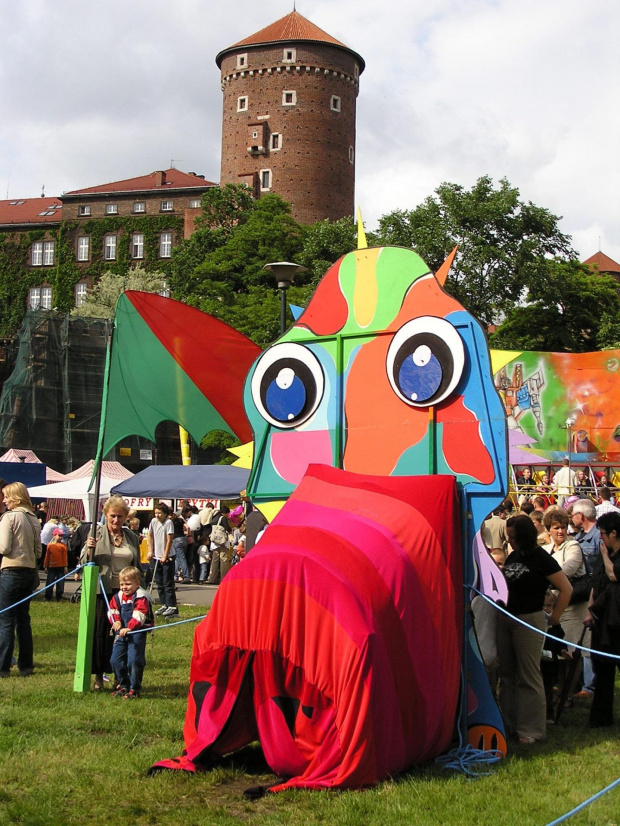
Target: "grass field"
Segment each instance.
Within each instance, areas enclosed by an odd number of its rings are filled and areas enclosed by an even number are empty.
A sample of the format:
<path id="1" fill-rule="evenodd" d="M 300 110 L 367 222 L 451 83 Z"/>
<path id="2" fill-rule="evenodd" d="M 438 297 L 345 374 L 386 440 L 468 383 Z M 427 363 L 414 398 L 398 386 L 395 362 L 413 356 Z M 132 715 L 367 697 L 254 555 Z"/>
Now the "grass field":
<path id="1" fill-rule="evenodd" d="M 32 605 L 36 674 L 26 679 L 14 676 L 0 682 L 0 824 L 26 824 L 30 826 L 169 824 L 173 826 L 252 824 L 379 826 L 402 824 L 517 824 L 523 826 L 546 824 L 565 813 L 620 776 L 619 728 L 588 730 L 586 705 L 566 711 L 560 726 L 551 727 L 547 741 L 532 747 L 513 746 L 509 756 L 490 776 L 472 780 L 431 765 L 420 767 L 369 790 L 352 792 L 289 792 L 249 802 L 242 796 L 245 788 L 274 781 L 257 745 L 244 750 L 215 771 L 195 776 L 175 772 L 146 777 L 146 771 L 154 761 L 181 753 L 193 623 L 157 632 L 148 644 L 143 698 L 133 703 L 96 693 L 76 694 L 72 689 L 78 606 L 67 603 L 46 605 L 37 601 Z M 574 826 L 620 824 L 620 786 L 568 821 Z M 202 614 L 204 609 L 182 608 L 183 617 Z"/>

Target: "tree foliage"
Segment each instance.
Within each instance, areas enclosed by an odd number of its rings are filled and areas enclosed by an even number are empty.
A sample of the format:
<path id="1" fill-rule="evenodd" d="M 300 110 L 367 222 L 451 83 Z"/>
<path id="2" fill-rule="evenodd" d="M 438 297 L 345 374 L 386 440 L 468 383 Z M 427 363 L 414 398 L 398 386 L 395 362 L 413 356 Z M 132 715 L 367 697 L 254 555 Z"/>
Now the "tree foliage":
<path id="1" fill-rule="evenodd" d="M 130 270 L 124 275 L 117 274 L 109 271 L 104 273 L 88 294 L 84 303 L 71 311 L 73 316 L 100 318 L 113 318 L 117 302 L 121 294 L 127 290 L 140 290 L 146 292 L 157 293 L 161 291 L 164 286 L 166 277 L 164 273 L 148 272 L 139 266 Z"/>
<path id="2" fill-rule="evenodd" d="M 613 339 L 615 318 L 615 334 L 620 333 L 618 326 L 618 315 L 620 308 L 617 282 L 611 277 L 593 273 L 585 266 L 576 261 L 563 261 L 555 259 L 547 261 L 544 277 L 538 279 L 535 290 L 529 290 L 525 304 L 513 307 L 508 313 L 505 320 L 490 338 L 491 346 L 503 349 L 520 349 L 559 352 L 584 352 L 598 349 L 603 343 L 601 333 L 601 319 L 605 318 L 608 326 L 607 335 Z"/>
<path id="3" fill-rule="evenodd" d="M 484 324 L 496 323 L 520 301 L 528 288 L 533 288 L 545 279 L 548 258 L 554 256 L 567 260 L 574 257 L 569 237 L 560 232 L 557 217 L 547 210 L 521 200 L 519 191 L 505 179 L 500 180 L 496 189 L 490 176 L 483 176 L 469 191 L 457 184 L 444 183 L 418 207 L 409 211 L 398 210 L 379 219 L 379 243 L 414 248 L 434 272 L 438 269 L 456 244 L 459 248 L 445 288 Z"/>

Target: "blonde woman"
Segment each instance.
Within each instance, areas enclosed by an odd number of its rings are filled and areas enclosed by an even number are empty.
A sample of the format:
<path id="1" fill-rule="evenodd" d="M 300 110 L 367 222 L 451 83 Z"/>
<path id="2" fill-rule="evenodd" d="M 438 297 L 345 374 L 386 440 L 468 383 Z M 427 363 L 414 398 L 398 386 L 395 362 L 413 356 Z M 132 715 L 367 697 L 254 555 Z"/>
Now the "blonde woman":
<path id="1" fill-rule="evenodd" d="M 16 633 L 19 649 L 17 665 L 21 676 L 29 676 L 33 671 L 33 642 L 30 617 L 30 596 L 39 585 L 37 561 L 41 555 L 40 524 L 36 516 L 25 485 L 19 481 L 3 486 L 4 503 L 7 509 L 0 521 L 0 554 L 2 558 L 0 570 L 0 677 L 9 677 Z"/>
<path id="2" fill-rule="evenodd" d="M 98 526 L 96 537 L 89 536 L 81 554 L 80 562 L 92 561 L 98 566 L 103 586 L 108 599 L 119 591 L 119 575 L 122 569 L 129 566 L 140 568 L 139 540 L 134 532 L 124 526 L 130 510 L 121 496 L 112 496 L 104 503 L 103 510 L 106 524 Z M 91 671 L 95 676 L 93 689 L 100 692 L 103 688 L 103 674 L 111 671 L 110 658 L 114 639 L 110 636 L 110 624 L 107 614 L 107 606 L 102 594 L 97 594 Z"/>

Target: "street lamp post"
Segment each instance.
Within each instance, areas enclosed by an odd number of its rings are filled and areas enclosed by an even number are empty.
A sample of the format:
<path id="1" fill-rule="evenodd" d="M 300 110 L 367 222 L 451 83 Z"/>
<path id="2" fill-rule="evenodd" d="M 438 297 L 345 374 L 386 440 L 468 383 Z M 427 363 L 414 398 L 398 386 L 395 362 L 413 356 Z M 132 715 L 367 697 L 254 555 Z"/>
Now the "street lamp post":
<path id="1" fill-rule="evenodd" d="M 307 271 L 305 267 L 289 262 L 273 262 L 265 265 L 264 269 L 272 272 L 276 280 L 277 287 L 280 291 L 280 334 L 282 335 L 286 330 L 286 294 L 288 289 L 294 282 L 295 272 Z"/>

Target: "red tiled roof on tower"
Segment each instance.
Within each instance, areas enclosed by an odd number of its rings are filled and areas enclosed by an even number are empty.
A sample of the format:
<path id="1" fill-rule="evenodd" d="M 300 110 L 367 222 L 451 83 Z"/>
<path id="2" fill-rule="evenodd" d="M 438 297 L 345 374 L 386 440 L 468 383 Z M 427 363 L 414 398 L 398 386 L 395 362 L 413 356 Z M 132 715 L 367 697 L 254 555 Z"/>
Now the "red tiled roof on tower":
<path id="1" fill-rule="evenodd" d="M 620 265 L 608 256 L 599 251 L 582 263 L 594 270 L 595 269 L 600 273 L 610 273 L 620 275 Z"/>
<path id="2" fill-rule="evenodd" d="M 157 171 L 146 175 L 72 191 L 63 194 L 72 196 L 77 195 L 113 192 L 123 192 L 146 191 L 160 189 L 171 189 L 202 188 L 216 185 L 215 183 L 207 181 L 203 177 L 192 173 L 188 174 L 174 168 L 163 171 Z"/>
<path id="3" fill-rule="evenodd" d="M 221 66 L 221 59 L 227 52 L 247 46 L 265 45 L 270 43 L 299 41 L 304 42 L 320 42 L 337 46 L 352 52 L 350 48 L 321 29 L 295 10 L 287 15 L 257 32 L 225 49 L 216 56 L 216 65 Z M 364 70 L 364 60 L 355 53 L 358 57 L 360 62 L 360 72 Z"/>

